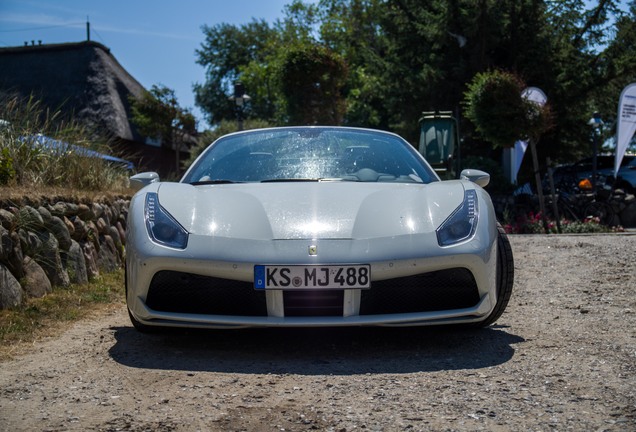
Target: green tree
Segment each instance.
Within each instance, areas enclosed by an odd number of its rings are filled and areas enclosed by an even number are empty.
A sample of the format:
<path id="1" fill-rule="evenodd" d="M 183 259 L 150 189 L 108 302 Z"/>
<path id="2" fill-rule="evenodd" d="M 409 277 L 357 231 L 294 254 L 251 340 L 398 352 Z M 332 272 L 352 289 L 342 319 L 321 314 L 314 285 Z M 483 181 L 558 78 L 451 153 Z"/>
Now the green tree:
<path id="1" fill-rule="evenodd" d="M 477 131 L 488 141 L 496 147 L 508 148 L 513 146 L 518 139 L 531 139 L 536 142 L 539 136 L 550 127 L 550 116 L 549 105 L 540 105 L 521 97 L 526 85 L 518 76 L 511 73 L 498 70 L 477 74 L 469 86 L 464 99 L 465 108 L 464 114 L 475 126 Z"/>
<path id="2" fill-rule="evenodd" d="M 554 115 L 555 127 L 542 138 L 543 145 L 538 149 L 541 154 L 541 161 L 546 155 L 557 161 L 569 160 L 590 154 L 590 129 L 586 124 L 593 112 L 599 111 L 604 119 L 615 118 L 616 108 L 619 92 L 612 94 L 608 91 L 614 82 L 630 82 L 626 74 L 615 67 L 620 58 L 609 51 L 616 29 L 616 20 L 620 20 L 624 13 L 618 8 L 619 2 L 611 0 L 600 0 L 586 7 L 587 2 L 579 0 L 565 0 L 557 2 L 546 2 L 547 6 L 545 19 L 551 34 L 550 43 L 549 69 L 538 78 L 542 80 L 534 83 L 543 89 L 550 99 Z M 609 104 L 613 107 L 608 110 L 602 109 Z"/>
<path id="3" fill-rule="evenodd" d="M 161 147 L 175 151 L 175 169 L 178 174 L 180 167 L 180 154 L 187 142 L 188 138 L 196 136 L 196 119 L 189 109 L 181 107 L 178 103 L 174 90 L 162 85 L 153 85 L 150 91 L 144 92 L 140 98 L 131 97 L 132 122 L 138 127 L 140 133 L 149 137 L 161 139 Z"/>
<path id="4" fill-rule="evenodd" d="M 390 94 L 386 92 L 381 79 L 386 67 L 393 67 L 385 62 L 384 57 L 386 50 L 386 39 L 379 24 L 384 8 L 381 0 L 322 0 L 317 14 L 320 24 L 318 34 L 320 43 L 343 57 L 347 64 L 348 72 L 343 91 L 346 108 L 343 121 L 345 125 L 372 127 L 388 129 L 388 114 L 386 101 Z"/>
<path id="5" fill-rule="evenodd" d="M 477 74 L 496 69 L 510 71 L 532 86 L 539 87 L 548 95 L 554 115 L 554 127 L 542 136 L 541 161 L 546 155 L 560 161 L 586 151 L 589 138 L 585 123 L 593 111 L 600 111 L 604 118 L 615 118 L 615 102 L 622 87 L 634 79 L 634 7 L 626 14 L 617 0 L 598 0 L 592 3 L 581 0 L 433 0 L 423 3 L 418 0 L 322 0 L 309 4 L 294 0 L 285 10 L 285 17 L 271 26 L 258 22 L 239 27 L 224 25 L 205 29 L 206 41 L 199 52 L 199 62 L 206 67 L 206 82 L 197 86 L 197 102 L 214 125 L 222 118 L 234 119 L 234 110 L 228 99 L 233 81 L 240 78 L 252 99 L 246 113 L 248 117 L 266 119 L 275 124 L 286 124 L 290 92 L 281 78 L 288 69 L 291 53 L 308 52 L 321 47 L 340 57 L 346 65 L 347 73 L 340 92 L 344 101 L 343 124 L 375 127 L 392 130 L 415 142 L 418 134 L 418 121 L 423 111 L 454 110 L 462 119 L 461 102 L 468 85 Z M 460 121 L 464 141 L 463 152 L 493 157 L 497 155 L 468 122 Z"/>
<path id="6" fill-rule="evenodd" d="M 205 82 L 194 84 L 195 101 L 205 114 L 208 122 L 213 125 L 217 124 L 221 121 L 234 119 L 236 115 L 234 102 L 229 99 L 233 92 L 233 83 L 240 79 L 245 85 L 248 93 L 252 99 L 244 112 L 245 116 L 266 119 L 273 118 L 275 110 L 274 94 L 266 90 L 257 91 L 251 87 L 254 81 L 246 80 L 242 75 L 242 71 L 252 63 L 256 65 L 263 65 L 263 69 L 252 68 L 255 81 L 262 80 L 263 88 L 271 87 L 267 79 L 269 69 L 272 41 L 277 35 L 277 31 L 272 28 L 263 20 L 256 20 L 241 26 L 222 24 L 211 27 L 203 25 L 202 29 L 206 39 L 197 51 L 197 63 L 205 68 Z"/>
<path id="7" fill-rule="evenodd" d="M 616 123 L 617 107 L 617 102 L 621 92 L 625 86 L 636 81 L 636 2 L 632 2 L 628 12 L 617 17 L 614 29 L 609 33 L 614 36 L 607 41 L 607 47 L 599 53 L 598 66 L 603 75 L 603 85 L 596 88 L 593 92 L 593 107 L 589 109 L 588 115 L 595 110 L 601 113 L 603 118 L 607 125 L 607 134 L 616 132 L 612 129 Z"/>
<path id="8" fill-rule="evenodd" d="M 311 45 L 290 50 L 285 57 L 280 74 L 280 78 L 286 103 L 289 124 L 323 124 L 338 125 L 342 123 L 345 107 L 342 89 L 346 79 L 347 68 L 342 58 L 338 55 L 321 46 Z"/>
<path id="9" fill-rule="evenodd" d="M 541 181 L 538 171 L 538 162 L 536 148 L 536 144 L 541 134 L 549 128 L 550 122 L 549 105 L 540 105 L 523 97 L 522 92 L 527 86 L 519 77 L 509 72 L 497 71 L 476 74 L 465 95 L 465 116 L 474 123 L 478 132 L 482 135 L 496 147 L 512 147 L 517 140 L 522 139 L 528 140 L 531 148 L 536 185 L 539 196 L 541 214 L 545 215 Z M 547 223 L 544 217 L 544 229 L 547 234 Z"/>
<path id="10" fill-rule="evenodd" d="M 386 98 L 389 112 L 394 113 L 391 122 L 392 127 L 401 129 L 407 137 L 417 132 L 417 121 L 423 111 L 454 110 L 461 118 L 460 104 L 468 82 L 477 74 L 492 69 L 503 69 L 513 71 L 537 86 L 534 77 L 551 64 L 549 60 L 549 45 L 545 42 L 550 35 L 545 19 L 545 2 L 537 0 L 433 0 L 425 5 L 415 0 L 387 0 L 380 22 L 385 38 L 386 52 L 383 57 L 387 64 L 381 76 L 382 85 L 390 96 Z M 469 145 L 473 141 L 470 130 L 465 130 Z"/>

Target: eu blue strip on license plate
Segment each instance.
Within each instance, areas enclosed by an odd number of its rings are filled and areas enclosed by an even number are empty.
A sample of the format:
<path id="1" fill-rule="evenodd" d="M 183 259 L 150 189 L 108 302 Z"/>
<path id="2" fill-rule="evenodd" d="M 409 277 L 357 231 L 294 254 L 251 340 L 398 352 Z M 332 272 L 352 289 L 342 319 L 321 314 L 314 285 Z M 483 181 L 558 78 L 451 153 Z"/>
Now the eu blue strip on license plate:
<path id="1" fill-rule="evenodd" d="M 300 265 L 283 266 L 277 265 L 254 265 L 254 289 L 272 289 L 276 290 L 301 289 L 366 289 L 370 287 L 370 265 L 330 265 L 318 266 L 312 265 L 308 266 Z"/>

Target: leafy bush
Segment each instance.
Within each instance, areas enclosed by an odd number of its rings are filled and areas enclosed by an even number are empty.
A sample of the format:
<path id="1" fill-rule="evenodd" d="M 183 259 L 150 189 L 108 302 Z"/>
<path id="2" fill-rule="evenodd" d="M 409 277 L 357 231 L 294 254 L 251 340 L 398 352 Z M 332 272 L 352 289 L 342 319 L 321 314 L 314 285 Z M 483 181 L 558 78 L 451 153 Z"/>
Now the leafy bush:
<path id="1" fill-rule="evenodd" d="M 561 233 L 566 234 L 589 233 L 604 233 L 616 231 L 622 231 L 621 227 L 612 228 L 605 225 L 601 224 L 600 219 L 595 217 L 588 217 L 581 221 L 565 219 L 560 219 Z M 512 234 L 541 234 L 545 233 L 542 216 L 541 213 L 530 213 L 529 215 L 524 216 L 513 222 L 509 222 L 504 225 L 506 232 Z M 553 220 L 547 220 L 548 234 L 557 234 L 558 230 L 557 223 Z"/>
<path id="2" fill-rule="evenodd" d="M 599 233 L 610 232 L 613 230 L 611 228 L 605 225 L 601 224 L 599 218 L 593 217 L 589 217 L 582 221 L 578 221 L 562 220 L 561 225 L 562 233 Z"/>
<path id="3" fill-rule="evenodd" d="M 477 131 L 495 147 L 513 147 L 515 142 L 520 139 L 535 138 L 551 127 L 551 113 L 548 105 L 542 106 L 522 97 L 522 93 L 526 85 L 518 76 L 513 73 L 497 70 L 476 74 L 469 86 L 468 90 L 464 96 L 465 115 L 475 126 Z"/>

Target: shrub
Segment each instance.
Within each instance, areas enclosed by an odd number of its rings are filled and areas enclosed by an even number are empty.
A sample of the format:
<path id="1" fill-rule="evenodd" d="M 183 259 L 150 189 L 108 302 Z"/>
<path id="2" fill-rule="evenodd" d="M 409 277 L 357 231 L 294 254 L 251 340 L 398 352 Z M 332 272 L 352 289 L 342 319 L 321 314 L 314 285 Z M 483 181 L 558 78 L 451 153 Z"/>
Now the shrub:
<path id="1" fill-rule="evenodd" d="M 535 138 L 551 127 L 551 113 L 548 105 L 540 105 L 524 98 L 522 94 L 526 85 L 520 77 L 510 72 L 495 70 L 476 74 L 468 86 L 468 90 L 464 95 L 465 116 L 474 124 L 478 132 L 495 147 L 513 147 L 517 140 Z"/>
<path id="2" fill-rule="evenodd" d="M 588 217 L 581 221 L 565 219 L 560 219 L 561 233 L 565 234 L 586 233 L 604 233 L 616 231 L 622 231 L 621 227 L 612 228 L 605 225 L 601 224 L 600 219 L 596 217 Z M 508 221 L 504 226 L 507 233 L 514 234 L 541 234 L 545 233 L 542 216 L 541 213 L 530 213 L 529 215 L 520 217 L 517 221 Z M 557 234 L 558 230 L 557 223 L 553 220 L 547 220 L 548 234 Z"/>

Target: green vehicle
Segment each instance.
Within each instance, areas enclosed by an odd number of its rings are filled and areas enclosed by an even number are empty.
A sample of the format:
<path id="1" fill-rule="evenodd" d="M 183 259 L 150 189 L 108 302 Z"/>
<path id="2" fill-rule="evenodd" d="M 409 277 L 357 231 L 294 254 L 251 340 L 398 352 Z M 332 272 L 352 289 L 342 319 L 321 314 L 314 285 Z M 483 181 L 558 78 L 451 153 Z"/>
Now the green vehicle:
<path id="1" fill-rule="evenodd" d="M 435 112 L 424 112 L 420 122 L 420 137 L 418 150 L 441 177 L 446 178 L 455 178 L 455 160 L 459 158 L 459 140 L 457 122 L 450 111 L 437 111 Z"/>

